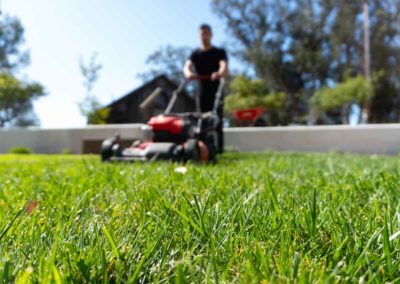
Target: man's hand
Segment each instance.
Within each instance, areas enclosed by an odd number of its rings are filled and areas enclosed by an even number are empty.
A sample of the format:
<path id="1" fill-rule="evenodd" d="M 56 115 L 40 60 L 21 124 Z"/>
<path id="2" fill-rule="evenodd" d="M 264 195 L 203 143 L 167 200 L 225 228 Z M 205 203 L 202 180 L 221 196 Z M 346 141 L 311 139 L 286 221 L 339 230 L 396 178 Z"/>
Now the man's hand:
<path id="1" fill-rule="evenodd" d="M 211 80 L 218 80 L 226 76 L 228 72 L 227 60 L 222 60 L 220 61 L 219 62 L 219 69 L 218 71 L 211 74 Z"/>
<path id="2" fill-rule="evenodd" d="M 219 72 L 213 72 L 211 75 L 211 80 L 216 81 L 214 80 L 218 80 L 223 77 Z"/>
<path id="3" fill-rule="evenodd" d="M 190 80 L 191 79 L 195 78 L 196 74 L 193 71 L 193 64 L 191 60 L 187 60 L 184 67 L 184 74 L 185 78 Z"/>
<path id="4" fill-rule="evenodd" d="M 193 79 L 197 78 L 198 75 L 196 73 L 192 72 L 185 74 L 186 79 Z"/>

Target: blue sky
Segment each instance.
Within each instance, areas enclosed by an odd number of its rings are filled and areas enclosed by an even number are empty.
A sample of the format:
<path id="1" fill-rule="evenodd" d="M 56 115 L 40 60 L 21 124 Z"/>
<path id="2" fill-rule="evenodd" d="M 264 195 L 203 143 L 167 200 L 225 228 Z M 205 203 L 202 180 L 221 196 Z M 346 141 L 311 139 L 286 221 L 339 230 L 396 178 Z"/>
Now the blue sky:
<path id="1" fill-rule="evenodd" d="M 31 52 L 31 65 L 21 72 L 30 79 L 43 83 L 49 94 L 35 102 L 35 110 L 41 121 L 41 126 L 45 128 L 78 127 L 85 125 L 85 119 L 81 116 L 77 105 L 84 97 L 85 93 L 79 68 L 79 59 L 82 55 L 87 61 L 93 52 L 97 52 L 99 61 L 103 66 L 99 79 L 93 91 L 102 103 L 108 103 L 139 86 L 141 82 L 136 75 L 146 70 L 145 61 L 148 55 L 163 45 L 182 45 L 196 47 L 199 43 L 197 28 L 203 22 L 209 22 L 214 28 L 214 45 L 220 45 L 227 39 L 223 24 L 211 11 L 209 1 L 201 0 L 84 0 L 0 0 L 3 12 L 20 18 L 25 29 L 26 46 Z"/>

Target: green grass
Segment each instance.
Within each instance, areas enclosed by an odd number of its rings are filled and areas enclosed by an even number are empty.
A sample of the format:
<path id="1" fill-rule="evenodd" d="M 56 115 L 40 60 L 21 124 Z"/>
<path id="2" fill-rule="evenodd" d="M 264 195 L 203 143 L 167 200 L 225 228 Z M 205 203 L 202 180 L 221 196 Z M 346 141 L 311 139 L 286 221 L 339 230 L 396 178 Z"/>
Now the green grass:
<path id="1" fill-rule="evenodd" d="M 245 283 L 276 282 L 371 282 L 400 281 L 400 165 L 398 157 L 357 156 L 338 154 L 290 154 L 265 153 L 261 154 L 226 154 L 217 165 L 186 165 L 188 172 L 183 174 L 173 171 L 178 165 L 166 163 L 138 164 L 101 164 L 95 156 L 26 156 L 10 155 L 0 156 L 0 282 L 54 282 L 176 282 L 240 282 Z"/>

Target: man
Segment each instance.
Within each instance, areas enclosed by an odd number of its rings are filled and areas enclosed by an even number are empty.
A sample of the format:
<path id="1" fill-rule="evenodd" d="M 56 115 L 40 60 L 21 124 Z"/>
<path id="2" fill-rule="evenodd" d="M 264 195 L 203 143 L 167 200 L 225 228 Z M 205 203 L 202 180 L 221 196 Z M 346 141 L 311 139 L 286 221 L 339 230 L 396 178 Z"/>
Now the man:
<path id="1" fill-rule="evenodd" d="M 201 48 L 194 50 L 186 62 L 184 68 L 184 74 L 186 78 L 192 78 L 197 75 L 204 76 L 210 76 L 212 80 L 200 80 L 200 90 L 201 94 L 200 99 L 201 112 L 207 112 L 212 110 L 216 94 L 219 84 L 219 79 L 225 77 L 228 72 L 228 59 L 225 50 L 223 49 L 212 46 L 211 42 L 212 34 L 212 29 L 207 23 L 200 26 Z M 223 131 L 222 127 L 223 117 L 223 102 L 218 109 L 218 114 L 220 119 L 220 123 L 217 127 L 218 137 L 218 149 L 219 153 L 223 153 Z"/>

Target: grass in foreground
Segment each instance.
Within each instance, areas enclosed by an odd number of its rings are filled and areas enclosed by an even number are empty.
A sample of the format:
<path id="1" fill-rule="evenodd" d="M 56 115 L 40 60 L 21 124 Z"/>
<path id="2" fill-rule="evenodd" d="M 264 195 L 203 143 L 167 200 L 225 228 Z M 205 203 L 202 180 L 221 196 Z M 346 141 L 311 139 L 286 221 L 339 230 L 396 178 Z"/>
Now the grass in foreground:
<path id="1" fill-rule="evenodd" d="M 226 154 L 217 165 L 186 165 L 188 172 L 183 174 L 173 171 L 178 165 L 166 163 L 140 164 L 101 164 L 97 157 L 69 156 L 0 156 L 0 281 L 5 282 L 133 282 L 231 282 L 258 283 L 264 280 L 272 282 L 301 282 L 324 281 L 367 282 L 400 281 L 400 266 L 399 161 L 396 157 L 357 156 L 337 154 L 289 154 L 265 153 L 261 154 Z"/>

